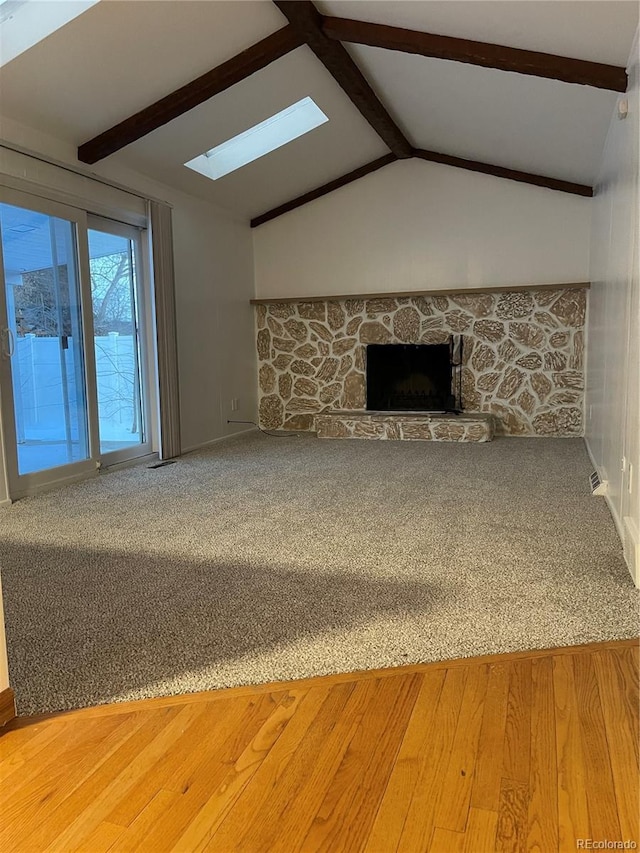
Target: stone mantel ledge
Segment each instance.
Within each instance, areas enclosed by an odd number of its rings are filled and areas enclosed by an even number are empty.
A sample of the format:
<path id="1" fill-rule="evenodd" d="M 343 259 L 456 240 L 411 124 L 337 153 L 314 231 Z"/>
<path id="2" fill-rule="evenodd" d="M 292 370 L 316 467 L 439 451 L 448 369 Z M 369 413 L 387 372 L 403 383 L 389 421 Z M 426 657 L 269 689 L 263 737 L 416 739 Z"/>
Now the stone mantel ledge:
<path id="1" fill-rule="evenodd" d="M 367 300 L 420 297 L 443 296 L 459 296 L 480 294 L 573 289 L 590 289 L 590 282 L 572 282 L 570 283 L 513 285 L 505 286 L 472 287 L 468 288 L 407 291 L 380 292 L 342 295 L 270 297 L 252 298 L 249 304 L 256 305 L 323 302 L 340 302 L 350 300 Z"/>
<path id="2" fill-rule="evenodd" d="M 444 414 L 424 412 L 356 411 L 333 410 L 316 415 L 315 423 L 317 437 L 322 439 L 343 438 L 388 440 L 412 440 L 435 441 L 476 442 L 481 443 L 491 441 L 494 436 L 494 419 L 490 414 L 480 413 Z"/>

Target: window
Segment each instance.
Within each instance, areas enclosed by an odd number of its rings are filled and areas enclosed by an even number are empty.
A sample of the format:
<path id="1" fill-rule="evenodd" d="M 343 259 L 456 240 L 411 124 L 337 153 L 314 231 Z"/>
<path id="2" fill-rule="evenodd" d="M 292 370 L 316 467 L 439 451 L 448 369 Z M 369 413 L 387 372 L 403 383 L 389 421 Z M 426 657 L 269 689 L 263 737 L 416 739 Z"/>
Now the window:
<path id="1" fill-rule="evenodd" d="M 98 2 L 98 0 L 39 0 L 35 2 L 28 0 L 0 0 L 0 66 L 4 65 L 86 11 Z"/>
<path id="2" fill-rule="evenodd" d="M 216 180 L 246 165 L 298 138 L 328 121 L 327 117 L 309 96 L 284 110 L 227 141 L 192 159 L 183 165 L 211 179 Z"/>

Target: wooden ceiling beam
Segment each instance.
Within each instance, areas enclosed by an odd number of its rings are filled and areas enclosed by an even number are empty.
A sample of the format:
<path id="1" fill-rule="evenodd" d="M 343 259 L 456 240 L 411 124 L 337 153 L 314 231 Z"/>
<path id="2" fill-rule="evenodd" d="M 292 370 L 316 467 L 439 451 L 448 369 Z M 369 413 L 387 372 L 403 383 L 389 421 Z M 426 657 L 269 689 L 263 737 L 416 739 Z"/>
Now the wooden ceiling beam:
<path id="1" fill-rule="evenodd" d="M 274 0 L 275 4 L 338 83 L 371 126 L 398 159 L 411 157 L 411 145 L 397 126 L 363 75 L 342 44 L 337 41 L 329 39 L 322 31 L 322 18 L 312 3 L 307 0 Z"/>
<path id="2" fill-rule="evenodd" d="M 420 159 L 503 178 L 580 196 L 593 197 L 593 188 L 589 186 L 502 167 L 478 161 L 470 160 L 423 149 L 413 149 L 413 156 Z"/>
<path id="3" fill-rule="evenodd" d="M 390 153 L 356 169 L 320 187 L 310 191 L 296 198 L 252 219 L 250 223 L 251 227 L 255 227 L 346 185 L 391 163 L 398 159 L 394 154 Z"/>
<path id="4" fill-rule="evenodd" d="M 187 84 L 85 143 L 78 148 L 78 158 L 81 162 L 93 164 L 141 138 L 258 71 L 302 45 L 304 41 L 294 27 L 287 25 L 234 57 Z"/>
<path id="5" fill-rule="evenodd" d="M 610 65 L 476 41 L 421 32 L 385 25 L 336 17 L 321 17 L 321 32 L 328 38 L 337 42 L 347 42 L 453 61 L 578 84 L 624 93 L 627 87 L 627 75 L 624 68 Z"/>

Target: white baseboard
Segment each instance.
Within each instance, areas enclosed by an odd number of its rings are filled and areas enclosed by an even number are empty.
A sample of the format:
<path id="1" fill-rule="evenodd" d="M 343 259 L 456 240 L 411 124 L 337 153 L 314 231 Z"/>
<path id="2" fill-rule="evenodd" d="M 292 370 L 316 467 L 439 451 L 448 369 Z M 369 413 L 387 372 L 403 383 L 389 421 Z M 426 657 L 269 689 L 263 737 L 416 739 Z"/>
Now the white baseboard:
<path id="1" fill-rule="evenodd" d="M 602 482 L 602 476 L 603 472 L 600 468 L 596 462 L 590 447 L 588 440 L 586 436 L 584 436 L 584 442 L 590 461 L 594 468 L 598 473 Z"/>
<path id="2" fill-rule="evenodd" d="M 257 431 L 258 427 L 252 427 L 234 432 L 214 439 L 181 449 L 181 455 L 187 454 L 196 450 L 202 449 L 210 446 L 244 434 Z"/>
<path id="3" fill-rule="evenodd" d="M 605 495 L 605 500 L 615 524 L 617 532 L 623 546 L 625 537 L 623 524 L 613 503 L 609 495 Z M 632 568 L 629 566 L 630 572 Z"/>
<path id="4" fill-rule="evenodd" d="M 9 498 L 5 498 L 7 499 L 0 500 L 0 507 L 5 506 L 9 506 L 14 502 Z"/>
<path id="5" fill-rule="evenodd" d="M 636 587 L 640 588 L 640 534 L 633 518 L 629 517 L 624 517 L 624 523 L 623 543 L 625 558 Z"/>
<path id="6" fill-rule="evenodd" d="M 623 548 L 624 558 L 635 586 L 640 588 L 640 538 L 633 519 L 629 518 L 621 519 L 618 512 L 609 495 L 604 496 Z M 588 442 L 585 436 L 585 446 L 594 469 L 598 472 L 601 482 L 607 481 L 606 471 L 600 466 L 596 462 Z"/>

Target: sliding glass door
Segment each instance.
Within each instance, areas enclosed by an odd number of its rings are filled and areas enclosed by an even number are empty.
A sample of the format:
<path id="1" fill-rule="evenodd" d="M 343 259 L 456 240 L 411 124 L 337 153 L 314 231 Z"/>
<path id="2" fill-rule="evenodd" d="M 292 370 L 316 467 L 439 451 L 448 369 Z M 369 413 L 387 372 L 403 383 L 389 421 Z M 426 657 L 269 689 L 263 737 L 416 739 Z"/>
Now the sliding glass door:
<path id="1" fill-rule="evenodd" d="M 45 485 L 71 477 L 83 476 L 104 464 L 110 464 L 150 452 L 146 422 L 145 388 L 139 316 L 139 241 L 137 229 L 104 220 L 88 219 L 85 212 L 5 191 L 0 202 L 0 241 L 3 278 L 0 300 L 1 355 L 0 366 L 2 417 L 10 495 L 17 498 Z"/>

